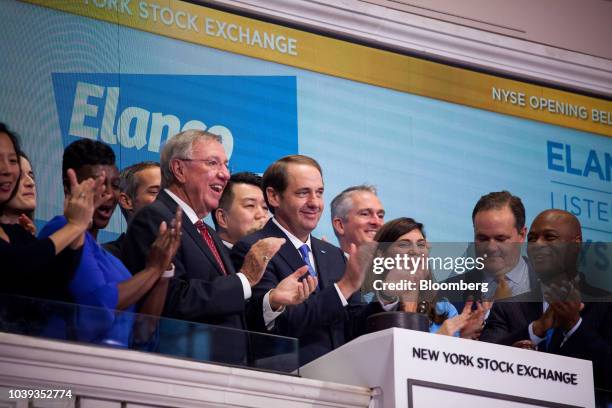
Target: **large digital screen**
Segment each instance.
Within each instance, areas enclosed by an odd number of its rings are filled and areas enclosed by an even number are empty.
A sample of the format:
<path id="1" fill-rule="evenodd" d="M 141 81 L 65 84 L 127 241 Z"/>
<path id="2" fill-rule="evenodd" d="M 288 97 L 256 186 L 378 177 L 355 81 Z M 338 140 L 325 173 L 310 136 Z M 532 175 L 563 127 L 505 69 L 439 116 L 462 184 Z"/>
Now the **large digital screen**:
<path id="1" fill-rule="evenodd" d="M 0 119 L 18 132 L 34 164 L 40 194 L 36 218 L 40 224 L 62 211 L 61 162 L 63 148 L 76 138 L 90 138 L 110 143 L 117 155 L 120 168 L 141 160 L 157 160 L 165 140 L 184 128 L 202 128 L 222 135 L 234 171 L 248 170 L 261 173 L 274 159 L 297 153 L 313 156 L 323 167 L 326 206 L 335 195 L 350 185 L 366 183 L 376 185 L 389 219 L 407 215 L 424 223 L 430 240 L 441 242 L 472 241 L 471 209 L 482 194 L 505 189 L 524 199 L 528 224 L 538 212 L 551 207 L 566 209 L 580 218 L 586 240 L 609 242 L 612 237 L 612 102 L 422 60 L 301 31 L 179 1 L 32 0 L 26 2 L 4 1 L 0 9 L 2 39 Z M 118 210 L 100 241 L 110 240 L 126 228 Z M 328 207 L 315 233 L 335 243 Z"/>

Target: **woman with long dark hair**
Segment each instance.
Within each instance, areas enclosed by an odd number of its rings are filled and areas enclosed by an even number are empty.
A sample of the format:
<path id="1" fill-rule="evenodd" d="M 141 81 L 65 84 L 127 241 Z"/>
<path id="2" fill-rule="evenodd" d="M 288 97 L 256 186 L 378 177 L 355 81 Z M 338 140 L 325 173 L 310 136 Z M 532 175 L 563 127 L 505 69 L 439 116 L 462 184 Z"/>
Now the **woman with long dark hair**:
<path id="1" fill-rule="evenodd" d="M 70 193 L 66 198 L 64 215 L 69 221 L 66 225 L 47 238 L 38 240 L 20 224 L 12 224 L 0 223 L 0 259 L 2 259 L 2 284 L 0 292 L 26 296 L 66 300 L 66 288 L 75 270 L 83 243 L 84 236 L 94 211 L 94 198 L 99 191 L 104 177 L 84 180 L 81 184 L 77 183 L 75 172 L 71 169 L 69 173 L 70 185 Z M 7 205 L 18 193 L 18 184 L 22 171 L 19 160 L 20 149 L 18 137 L 4 123 L 0 123 L 0 214 L 4 214 Z M 57 276 L 45 273 L 52 264 L 54 269 L 63 272 Z"/>
<path id="2" fill-rule="evenodd" d="M 30 160 L 24 152 L 18 152 L 21 170 L 21 174 L 17 188 L 14 197 L 6 203 L 0 216 L 0 224 L 20 224 L 34 235 L 36 234 L 36 229 L 33 222 L 37 201 L 37 192 L 34 172 Z"/>

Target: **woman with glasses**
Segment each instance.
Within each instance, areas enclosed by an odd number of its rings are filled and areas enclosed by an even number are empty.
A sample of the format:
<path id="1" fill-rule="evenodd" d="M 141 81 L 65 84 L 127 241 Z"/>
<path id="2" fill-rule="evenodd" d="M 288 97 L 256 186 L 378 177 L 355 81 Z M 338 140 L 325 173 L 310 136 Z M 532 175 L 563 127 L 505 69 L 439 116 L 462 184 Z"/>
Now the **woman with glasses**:
<path id="1" fill-rule="evenodd" d="M 423 224 L 407 217 L 402 217 L 385 223 L 379 230 L 373 240 L 379 243 L 378 256 L 395 259 L 405 259 L 404 255 L 408 256 L 411 261 L 405 265 L 388 269 L 376 278 L 383 279 L 386 283 L 403 281 L 412 282 L 412 290 L 386 291 L 378 294 L 383 298 L 399 301 L 399 310 L 406 312 L 418 312 L 425 313 L 431 320 L 429 332 L 455 336 L 460 336 L 461 329 L 467 325 L 471 317 L 475 318 L 471 310 L 473 302 L 468 302 L 460 315 L 456 309 L 447 299 L 438 297 L 436 291 L 419 291 L 419 282 L 423 280 L 433 280 L 432 274 L 428 267 L 427 258 L 429 254 L 429 244 L 426 239 Z"/>

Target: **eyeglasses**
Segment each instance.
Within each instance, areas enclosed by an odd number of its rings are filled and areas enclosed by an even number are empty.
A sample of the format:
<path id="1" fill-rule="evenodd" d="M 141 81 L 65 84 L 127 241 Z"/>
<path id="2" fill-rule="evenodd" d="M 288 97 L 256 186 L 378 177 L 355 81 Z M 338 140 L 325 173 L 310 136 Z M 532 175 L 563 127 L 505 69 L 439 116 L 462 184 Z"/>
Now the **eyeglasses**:
<path id="1" fill-rule="evenodd" d="M 203 159 L 181 158 L 177 158 L 180 160 L 190 162 L 202 162 L 207 167 L 218 171 L 226 169 L 231 173 L 231 166 L 229 162 L 222 162 L 216 159 Z"/>

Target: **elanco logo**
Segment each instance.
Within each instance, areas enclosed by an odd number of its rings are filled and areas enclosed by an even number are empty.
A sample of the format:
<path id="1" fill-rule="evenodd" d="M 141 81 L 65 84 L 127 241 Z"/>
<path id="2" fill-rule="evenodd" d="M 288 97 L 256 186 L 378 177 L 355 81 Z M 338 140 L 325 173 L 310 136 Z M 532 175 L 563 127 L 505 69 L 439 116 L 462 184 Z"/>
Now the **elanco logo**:
<path id="1" fill-rule="evenodd" d="M 101 141 L 110 144 L 120 143 L 124 148 L 131 148 L 135 147 L 139 150 L 147 145 L 149 151 L 159 153 L 162 134 L 165 130 L 167 135 L 173 135 L 182 130 L 193 129 L 207 130 L 207 126 L 199 120 L 190 120 L 183 125 L 177 116 L 160 112 L 150 112 L 143 108 L 135 106 L 126 107 L 118 116 L 117 108 L 120 92 L 120 87 L 105 87 L 81 81 L 77 82 L 72 113 L 70 118 L 69 135 L 97 140 L 99 134 Z M 210 127 L 209 131 L 222 136 L 226 150 L 230 154 L 233 147 L 233 138 L 230 130 L 223 126 L 217 126 Z M 85 125 L 86 118 L 97 118 L 102 111 L 101 127 Z M 117 130 L 115 135 L 115 125 Z"/>
<path id="2" fill-rule="evenodd" d="M 191 129 L 203 129 L 222 136 L 224 146 L 234 169 L 262 172 L 269 163 L 284 155 L 297 153 L 297 114 L 295 77 L 148 75 L 122 74 L 73 74 L 55 73 L 53 79 L 56 102 L 64 146 L 79 138 L 87 138 L 102 141 L 112 146 L 122 167 L 144 160 L 159 160 L 160 149 L 168 138 L 182 130 Z"/>

